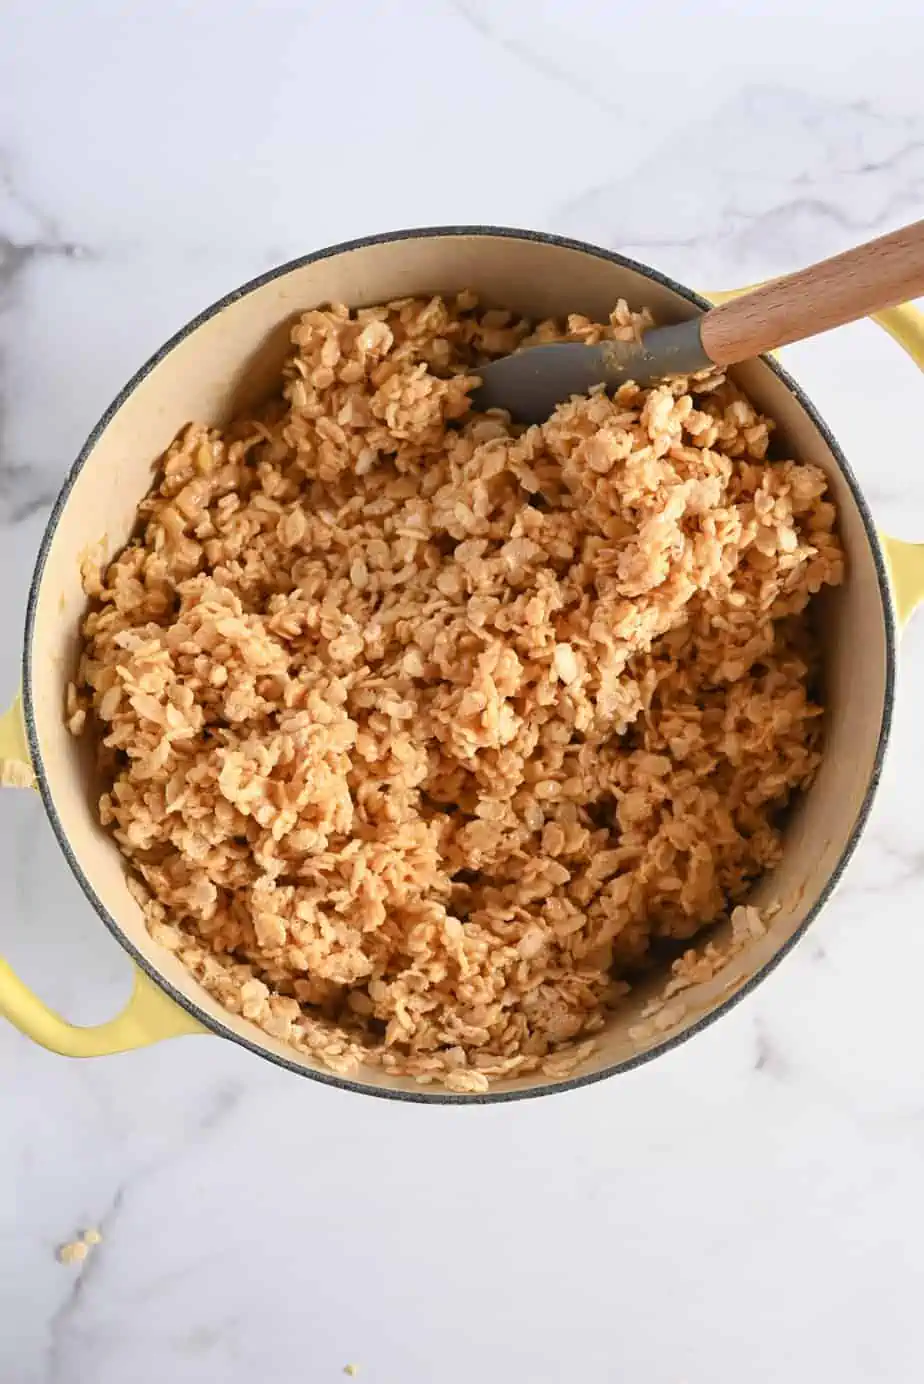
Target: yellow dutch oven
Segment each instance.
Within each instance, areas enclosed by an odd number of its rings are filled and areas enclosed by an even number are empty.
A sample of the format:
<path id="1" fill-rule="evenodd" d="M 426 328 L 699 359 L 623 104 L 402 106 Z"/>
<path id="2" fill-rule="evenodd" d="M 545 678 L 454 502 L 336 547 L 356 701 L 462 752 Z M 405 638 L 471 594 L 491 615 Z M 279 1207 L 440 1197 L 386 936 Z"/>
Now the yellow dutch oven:
<path id="1" fill-rule="evenodd" d="M 60 1054 L 88 1057 L 130 1049 L 180 1035 L 209 1032 L 231 1039 L 292 1071 L 362 1092 L 423 1101 L 493 1101 L 549 1093 L 615 1075 L 664 1052 L 725 1012 L 786 954 L 830 897 L 862 833 L 878 783 L 892 719 L 898 628 L 924 596 L 924 547 L 879 537 L 852 471 L 829 430 L 799 386 L 771 359 L 753 361 L 734 372 L 755 403 L 777 421 L 792 453 L 825 469 L 837 506 L 849 564 L 846 584 L 825 596 L 821 619 L 829 711 L 825 756 L 815 782 L 789 822 L 782 862 L 755 890 L 752 902 L 773 917 L 765 933 L 731 958 L 716 976 L 671 1001 L 655 1025 L 639 1021 L 642 1008 L 664 984 L 657 976 L 613 1016 L 595 1055 L 577 1077 L 556 1083 L 537 1076 L 499 1084 L 485 1096 L 457 1096 L 368 1068 L 352 1080 L 338 1077 L 219 1006 L 147 932 L 139 907 L 127 889 L 122 858 L 98 822 L 91 747 L 70 737 L 64 722 L 65 690 L 76 666 L 78 629 L 85 606 L 78 570 L 87 550 L 118 551 L 134 528 L 136 507 L 151 483 L 152 464 L 189 419 L 218 425 L 265 394 L 280 370 L 293 315 L 331 300 L 358 306 L 412 294 L 475 289 L 483 298 L 535 318 L 579 312 L 601 321 L 619 298 L 650 308 L 659 322 L 683 321 L 709 305 L 705 299 L 649 268 L 588 244 L 523 231 L 465 227 L 404 231 L 325 249 L 267 273 L 209 308 L 168 342 L 132 379 L 96 426 L 66 480 L 42 539 L 28 601 L 22 667 L 22 695 L 0 723 L 0 776 L 5 784 L 36 785 L 61 848 L 86 897 L 137 966 L 133 994 L 125 1010 L 107 1024 L 76 1028 L 52 1011 L 0 959 L 0 1012 L 33 1040 Z M 924 318 L 908 304 L 880 315 L 880 323 L 924 369 Z"/>

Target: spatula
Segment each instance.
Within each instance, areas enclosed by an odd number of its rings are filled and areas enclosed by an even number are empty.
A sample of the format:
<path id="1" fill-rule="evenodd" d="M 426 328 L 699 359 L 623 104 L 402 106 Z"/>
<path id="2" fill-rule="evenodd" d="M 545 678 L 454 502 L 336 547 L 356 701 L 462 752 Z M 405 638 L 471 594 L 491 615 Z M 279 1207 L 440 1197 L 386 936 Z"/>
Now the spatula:
<path id="1" fill-rule="evenodd" d="M 520 422 L 543 422 L 560 402 L 602 384 L 610 391 L 628 380 L 647 386 L 667 376 L 692 373 L 714 365 L 729 366 L 793 342 L 805 339 L 924 294 L 924 220 L 760 287 L 688 321 L 650 329 L 638 342 L 605 341 L 595 345 L 567 342 L 531 347 L 478 368 L 482 383 L 472 393 L 472 404 L 478 411 L 502 407 Z"/>

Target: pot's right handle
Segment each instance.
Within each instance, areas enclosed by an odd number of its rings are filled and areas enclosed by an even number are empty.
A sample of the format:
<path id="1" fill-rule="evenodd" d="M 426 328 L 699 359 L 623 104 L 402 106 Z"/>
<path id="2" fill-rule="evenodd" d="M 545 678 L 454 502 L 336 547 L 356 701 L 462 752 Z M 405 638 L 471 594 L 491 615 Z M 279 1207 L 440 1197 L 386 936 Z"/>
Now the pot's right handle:
<path id="1" fill-rule="evenodd" d="M 6 961 L 0 957 L 0 1014 L 36 1043 L 58 1054 L 75 1057 L 101 1056 L 145 1046 L 170 1037 L 207 1032 L 203 1025 L 174 1001 L 140 968 L 136 967 L 132 994 L 125 1008 L 113 1020 L 94 1026 L 74 1026 L 51 1009 L 21 981 Z M 18 696 L 10 710 L 0 717 L 0 785 L 34 788 L 35 780 L 24 729 L 21 704 Z"/>
<path id="2" fill-rule="evenodd" d="M 924 599 L 924 544 L 895 539 L 881 533 L 880 537 L 888 563 L 899 622 L 904 625 Z M 873 319 L 896 340 L 920 369 L 924 371 L 924 314 L 910 302 L 874 314 Z"/>
<path id="3" fill-rule="evenodd" d="M 924 600 L 924 545 L 895 539 L 880 533 L 880 540 L 886 556 L 893 588 L 898 619 L 901 625 L 905 624 Z"/>

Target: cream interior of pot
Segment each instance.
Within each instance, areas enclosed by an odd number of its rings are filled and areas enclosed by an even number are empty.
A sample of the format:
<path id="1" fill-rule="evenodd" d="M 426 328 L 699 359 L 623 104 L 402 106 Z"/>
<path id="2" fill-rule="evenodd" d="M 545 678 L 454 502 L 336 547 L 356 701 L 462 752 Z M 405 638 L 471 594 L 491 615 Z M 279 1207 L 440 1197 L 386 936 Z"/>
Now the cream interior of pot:
<path id="1" fill-rule="evenodd" d="M 136 505 L 151 484 L 154 463 L 183 424 L 193 419 L 217 424 L 268 392 L 285 355 L 289 323 L 297 312 L 333 300 L 360 306 L 404 295 L 474 288 L 484 299 L 534 317 L 580 312 L 601 320 L 621 296 L 634 307 L 650 306 L 659 322 L 681 321 L 696 311 L 685 299 L 643 275 L 577 249 L 493 235 L 444 235 L 382 243 L 341 252 L 294 269 L 238 298 L 181 339 L 130 393 L 107 425 L 76 479 L 50 543 L 38 597 L 31 650 L 31 706 L 46 779 L 63 832 L 90 886 L 133 948 L 202 1014 L 260 1047 L 308 1067 L 311 1062 L 217 1005 L 171 955 L 154 943 L 126 886 L 122 859 L 97 820 L 94 782 L 86 745 L 70 736 L 63 723 L 65 691 L 76 664 L 78 627 L 86 606 L 79 576 L 81 558 L 99 545 L 111 555 L 125 543 L 134 527 Z M 849 564 L 848 581 L 825 600 L 822 610 L 829 712 L 826 755 L 814 785 L 791 816 L 783 862 L 754 892 L 755 905 L 776 908 L 766 934 L 742 951 L 710 980 L 676 998 L 655 1023 L 639 1023 L 640 1008 L 664 986 L 663 975 L 615 1014 L 585 1072 L 609 1068 L 678 1035 L 737 991 L 787 942 L 822 893 L 851 838 L 870 782 L 883 718 L 887 663 L 883 601 L 869 539 L 852 494 L 821 432 L 783 382 L 761 361 L 742 367 L 739 379 L 757 405 L 776 420 L 793 454 L 826 470 L 836 501 Z M 368 1084 L 440 1094 L 367 1068 L 358 1078 Z M 547 1086 L 547 1077 L 527 1082 Z"/>

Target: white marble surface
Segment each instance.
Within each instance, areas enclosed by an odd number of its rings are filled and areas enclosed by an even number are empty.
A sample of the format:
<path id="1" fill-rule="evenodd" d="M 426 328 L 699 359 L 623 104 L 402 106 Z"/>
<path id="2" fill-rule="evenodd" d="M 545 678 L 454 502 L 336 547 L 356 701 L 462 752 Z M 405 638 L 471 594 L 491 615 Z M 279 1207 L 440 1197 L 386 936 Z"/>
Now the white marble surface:
<path id="1" fill-rule="evenodd" d="M 757 994 L 697 1040 L 638 1073 L 554 1100 L 466 1110 L 389 1105 L 303 1083 L 215 1039 L 186 1039 L 132 1055 L 78 1064 L 48 1055 L 0 1024 L 0 1382 L 8 1384 L 231 1384 L 335 1380 L 352 1360 L 370 1384 L 544 1384 L 589 1379 L 631 1384 L 908 1384 L 924 1374 L 922 1179 L 924 1164 L 924 833 L 915 765 L 924 755 L 924 621 L 903 640 L 903 689 L 891 763 L 870 829 L 840 894 L 797 951 Z M 489 221 L 567 232 L 625 250 L 697 285 L 723 286 L 783 270 L 924 213 L 924 12 L 909 0 L 627 5 L 624 0 L 315 0 L 167 0 L 145 7 L 122 0 L 4 0 L 0 15 L 0 675 L 13 693 L 27 579 L 50 502 L 85 433 L 126 377 L 180 323 L 219 294 L 277 261 L 339 239 L 410 224 Z M 72 883 L 36 800 L 7 793 L 0 802 L 0 949 L 46 997 L 79 1022 L 105 1019 L 126 994 L 130 967 Z M 883 527 L 924 539 L 923 379 L 873 327 L 859 326 L 787 355 L 846 447 Z M 54 1247 L 85 1225 L 101 1226 L 105 1241 L 81 1268 L 58 1265 Z"/>

